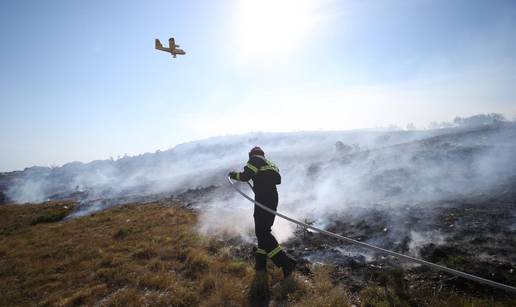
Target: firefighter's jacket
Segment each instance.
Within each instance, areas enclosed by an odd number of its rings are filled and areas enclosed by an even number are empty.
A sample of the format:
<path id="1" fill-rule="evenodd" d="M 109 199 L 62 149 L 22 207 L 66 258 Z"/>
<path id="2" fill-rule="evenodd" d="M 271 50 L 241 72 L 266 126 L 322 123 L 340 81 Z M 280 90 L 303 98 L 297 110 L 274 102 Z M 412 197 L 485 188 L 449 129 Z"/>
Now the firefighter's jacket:
<path id="1" fill-rule="evenodd" d="M 278 168 L 270 161 L 262 157 L 264 156 L 252 155 L 246 165 L 243 172 L 237 172 L 232 178 L 241 181 L 246 181 L 253 180 L 253 190 L 255 194 L 255 200 L 260 201 L 258 202 L 264 201 L 266 205 L 275 207 L 277 205 L 277 192 L 276 185 L 281 184 L 281 177 Z M 271 197 L 273 202 L 276 202 L 276 204 L 271 204 Z"/>

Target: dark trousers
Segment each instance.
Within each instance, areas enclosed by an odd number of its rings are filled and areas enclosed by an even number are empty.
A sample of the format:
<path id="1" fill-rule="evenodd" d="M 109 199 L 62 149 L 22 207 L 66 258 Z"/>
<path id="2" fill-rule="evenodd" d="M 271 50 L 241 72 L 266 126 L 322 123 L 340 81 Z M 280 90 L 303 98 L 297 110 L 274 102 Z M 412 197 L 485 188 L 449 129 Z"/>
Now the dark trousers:
<path id="1" fill-rule="evenodd" d="M 255 232 L 258 242 L 258 248 L 264 250 L 268 253 L 270 252 L 278 246 L 278 242 L 272 234 L 271 232 L 271 228 L 274 223 L 275 215 L 269 213 L 255 205 L 254 212 Z M 257 202 L 258 202 L 273 210 L 277 210 L 278 200 L 278 195 L 276 190 L 272 190 L 271 192 L 267 193 L 257 193 L 255 198 Z"/>

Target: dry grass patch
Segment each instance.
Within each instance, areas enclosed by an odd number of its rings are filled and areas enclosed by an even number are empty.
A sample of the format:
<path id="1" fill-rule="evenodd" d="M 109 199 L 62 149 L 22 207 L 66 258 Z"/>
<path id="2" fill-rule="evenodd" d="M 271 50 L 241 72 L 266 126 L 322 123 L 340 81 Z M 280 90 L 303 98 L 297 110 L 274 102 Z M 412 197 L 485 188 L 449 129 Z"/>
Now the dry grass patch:
<path id="1" fill-rule="evenodd" d="M 298 282 L 299 286 L 307 293 L 303 296 L 298 298 L 295 306 L 327 307 L 334 306 L 350 306 L 354 303 L 351 295 L 348 291 L 338 284 L 334 284 L 330 277 L 331 267 L 318 265 L 312 267 L 313 275 L 311 282 L 310 280 L 309 286 L 304 283 Z"/>
<path id="2" fill-rule="evenodd" d="M 211 257 L 207 255 L 205 251 L 199 248 L 191 249 L 186 253 L 185 266 L 186 269 L 190 274 L 195 275 L 203 273 L 207 271 L 210 265 L 211 261 Z"/>
<path id="3" fill-rule="evenodd" d="M 49 209 L 47 205 L 5 206 L 0 208 L 4 217 L 20 215 L 20 219 L 12 218 L 3 218 L 0 229 L 10 229 L 0 235 L 0 306 L 33 306 L 37 305 L 60 306 L 96 305 L 105 306 L 248 306 L 248 290 L 253 274 L 250 264 L 231 255 L 230 249 L 224 250 L 227 244 L 214 238 L 201 238 L 196 231 L 196 214 L 178 207 L 164 207 L 157 204 L 129 205 L 111 209 L 88 216 L 57 223 L 31 223 Z"/>
<path id="4" fill-rule="evenodd" d="M 46 305 L 90 305 L 102 301 L 109 305 L 118 306 L 130 304 L 139 305 L 143 302 L 152 305 L 153 298 L 166 305 L 189 306 L 197 301 L 198 286 L 191 282 L 183 282 L 191 271 L 200 272 L 205 271 L 212 260 L 205 254 L 193 252 L 200 247 L 194 228 L 196 217 L 194 213 L 180 208 L 167 208 L 154 204 L 125 206 L 108 210 L 89 216 L 57 223 L 46 223 L 62 218 L 64 210 L 71 210 L 74 204 L 58 202 L 34 205 L 14 205 L 0 206 L 0 294 L 0 306 L 19 305 L 23 306 Z M 188 258 L 188 271 L 183 261 L 187 258 L 182 251 L 186 249 L 193 251 Z M 146 297 L 145 291 L 155 291 L 163 293 Z"/>

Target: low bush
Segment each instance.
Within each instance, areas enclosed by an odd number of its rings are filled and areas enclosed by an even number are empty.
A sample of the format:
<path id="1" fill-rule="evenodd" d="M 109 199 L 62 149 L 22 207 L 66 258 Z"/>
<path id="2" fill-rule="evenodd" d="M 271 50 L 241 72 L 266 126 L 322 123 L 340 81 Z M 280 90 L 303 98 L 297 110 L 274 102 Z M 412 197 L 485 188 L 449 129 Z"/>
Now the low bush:
<path id="1" fill-rule="evenodd" d="M 128 230 L 124 228 L 121 228 L 114 234 L 113 238 L 117 240 L 120 240 L 126 237 L 129 233 L 129 231 Z"/>
<path id="2" fill-rule="evenodd" d="M 35 225 L 41 223 L 52 223 L 57 222 L 62 220 L 72 212 L 73 206 L 71 205 L 58 203 L 54 205 L 48 206 L 37 216 L 31 220 L 30 224 Z"/>

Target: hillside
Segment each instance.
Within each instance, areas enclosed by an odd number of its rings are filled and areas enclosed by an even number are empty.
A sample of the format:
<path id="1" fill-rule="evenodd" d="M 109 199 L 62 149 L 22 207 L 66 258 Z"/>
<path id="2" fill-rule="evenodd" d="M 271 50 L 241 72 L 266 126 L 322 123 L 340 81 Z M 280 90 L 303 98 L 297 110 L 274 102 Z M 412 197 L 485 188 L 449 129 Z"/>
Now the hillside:
<path id="1" fill-rule="evenodd" d="M 196 228 L 197 215 L 194 211 L 185 209 L 182 203 L 168 202 L 128 205 L 103 211 L 86 217 L 60 220 L 66 214 L 74 210 L 72 202 L 52 202 L 38 205 L 5 205 L 0 208 L 0 306 L 246 306 L 358 306 L 514 306 L 516 299 L 500 292 L 473 293 L 415 283 L 410 277 L 413 272 L 385 268 L 382 273 L 374 273 L 366 286 L 350 287 L 338 277 L 338 266 L 307 264 L 292 279 L 282 282 L 280 271 L 270 266 L 268 274 L 255 276 L 249 259 L 252 246 L 234 237 L 219 237 L 199 235 Z"/>
<path id="2" fill-rule="evenodd" d="M 46 296 L 58 295 L 50 301 L 56 304 L 80 292 L 83 286 L 87 306 L 101 299 L 106 305 L 114 291 L 129 289 L 136 298 L 149 289 L 133 275 L 149 276 L 155 273 L 147 267 L 150 262 L 172 261 L 160 276 L 169 280 L 180 280 L 188 293 L 183 296 L 197 298 L 184 304 L 199 305 L 222 300 L 238 306 L 255 300 L 252 265 L 249 259 L 252 246 L 255 244 L 251 204 L 234 192 L 224 179 L 230 169 L 241 169 L 250 147 L 260 143 L 267 152 L 267 156 L 279 165 L 283 180 L 279 187 L 281 213 L 349 237 L 501 282 L 516 286 L 516 124 L 512 122 L 424 131 L 348 131 L 348 132 L 258 133 L 238 136 L 226 136 L 185 144 L 164 152 L 88 163 L 70 163 L 56 168 L 32 167 L 20 172 L 3 173 L 0 178 L 3 203 L 46 202 L 24 205 L 0 205 L 2 226 L 2 277 L 6 279 L 7 302 L 11 299 L 26 305 L 45 299 Z M 274 302 L 311 303 L 319 296 L 331 298 L 330 292 L 339 294 L 334 298 L 347 304 L 381 306 L 384 305 L 440 305 L 446 300 L 456 307 L 474 302 L 478 305 L 513 305 L 514 297 L 502 291 L 367 251 L 313 233 L 305 232 L 280 219 L 274 224 L 273 234 L 301 263 L 297 279 L 287 286 L 295 289 L 287 296 L 281 285 L 269 293 Z M 228 274 L 230 284 L 238 284 L 238 295 L 231 290 L 201 292 L 204 277 L 232 270 L 224 267 L 238 261 L 246 273 Z M 106 281 L 95 273 L 103 267 L 99 260 L 103 255 L 117 255 L 125 283 Z M 202 275 L 189 272 L 188 255 L 174 256 L 173 260 L 160 259 L 179 245 L 182 251 L 190 249 L 207 259 Z M 56 257 L 50 256 L 64 248 L 64 258 L 77 266 L 65 266 L 77 274 L 46 279 L 58 273 L 46 269 Z M 162 216 L 180 216 L 185 219 L 179 231 Z M 151 292 L 170 301 L 174 296 L 168 286 Z M 142 260 L 133 255 L 152 244 L 152 257 Z M 49 289 L 40 293 L 39 283 L 29 283 L 32 278 L 40 278 Z M 64 279 L 67 285 L 88 282 L 78 288 L 65 287 L 55 278 Z M 281 281 L 277 271 L 270 276 L 271 286 Z M 88 292 L 91 287 L 104 285 L 99 295 Z M 67 205 L 56 212 L 46 207 Z M 176 239 L 174 232 L 188 232 Z M 81 259 L 82 253 L 96 260 Z M 128 232 L 128 227 L 136 227 L 137 232 Z M 38 253 L 46 250 L 46 257 Z"/>
<path id="3" fill-rule="evenodd" d="M 337 142 L 368 148 L 382 147 L 426 138 L 444 133 L 445 129 L 424 131 L 366 131 L 305 132 L 287 133 L 252 133 L 241 135 L 217 137 L 179 145 L 171 149 L 132 157 L 128 156 L 115 160 L 111 159 L 93 161 L 88 163 L 72 162 L 59 167 L 30 167 L 20 171 L 0 173 L 0 190 L 8 200 L 20 203 L 25 202 L 38 202 L 47 200 L 73 197 L 79 199 L 113 198 L 127 195 L 134 196 L 150 195 L 162 193 L 179 193 L 192 188 L 221 183 L 220 175 L 225 175 L 228 168 L 240 166 L 249 148 L 258 144 L 267 149 L 268 154 L 281 165 L 290 165 L 293 154 L 305 163 L 311 160 L 322 161 L 335 156 Z"/>
<path id="4" fill-rule="evenodd" d="M 231 169 L 239 169 L 247 158 L 246 152 L 253 146 L 259 143 L 267 152 L 267 156 L 279 165 L 285 180 L 281 188 L 289 198 L 297 194 L 305 194 L 296 198 L 328 198 L 329 193 L 337 194 L 335 203 L 360 203 L 364 205 L 387 198 L 394 202 L 416 202 L 468 195 L 472 192 L 485 193 L 491 188 L 516 177 L 516 167 L 512 160 L 515 152 L 516 123 L 509 122 L 477 127 L 464 127 L 419 131 L 370 131 L 366 130 L 331 132 L 265 133 L 220 137 L 179 145 L 169 150 L 113 160 L 99 160 L 88 163 L 74 162 L 58 167 L 33 167 L 20 171 L 0 174 L 0 191 L 4 202 L 37 202 L 72 198 L 85 203 L 101 199 L 120 199 L 115 203 L 156 199 L 179 194 L 191 189 L 212 186 L 225 186 L 224 175 Z M 329 191 L 320 190 L 324 186 L 329 186 Z"/>

